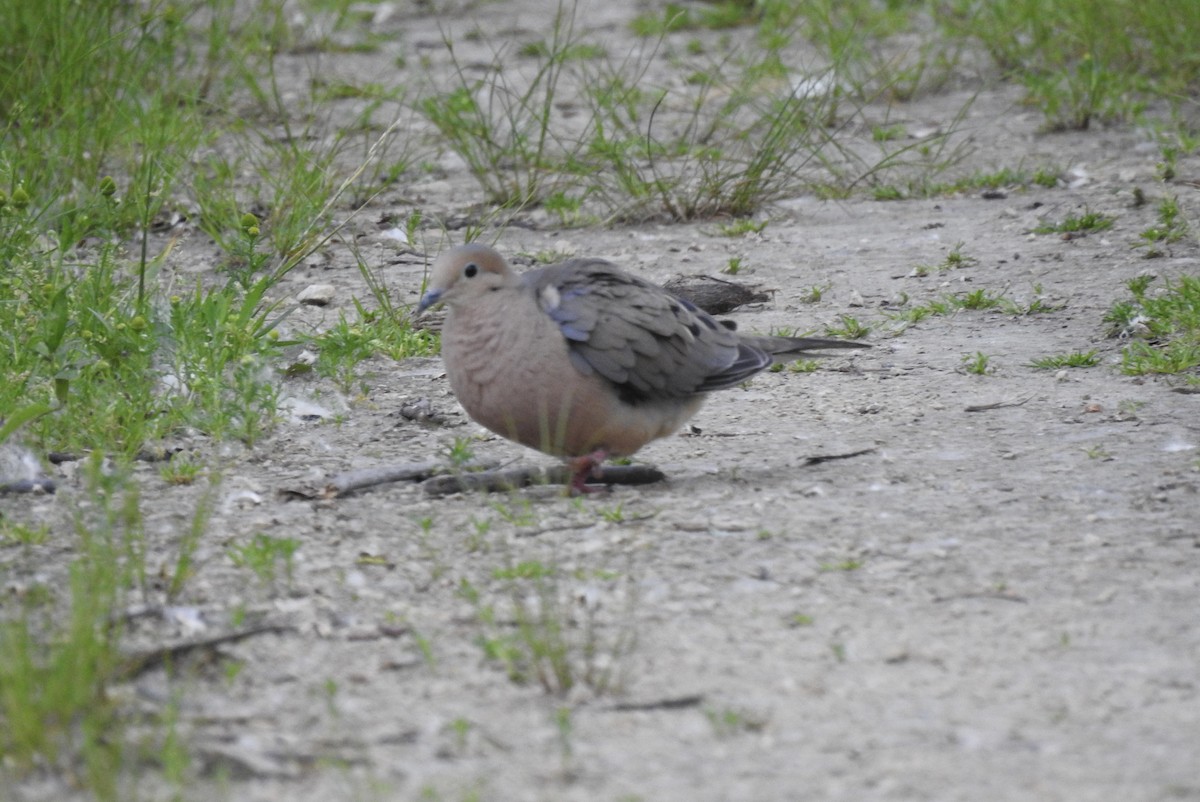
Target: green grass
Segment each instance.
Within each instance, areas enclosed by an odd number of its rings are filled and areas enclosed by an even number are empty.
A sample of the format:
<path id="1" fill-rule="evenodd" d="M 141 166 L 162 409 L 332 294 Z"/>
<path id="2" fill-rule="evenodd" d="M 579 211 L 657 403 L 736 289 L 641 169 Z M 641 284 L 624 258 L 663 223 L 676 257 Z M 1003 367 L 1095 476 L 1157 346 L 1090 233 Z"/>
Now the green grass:
<path id="1" fill-rule="evenodd" d="M 1099 364 L 1100 360 L 1095 349 L 1084 352 L 1076 351 L 1071 353 L 1047 356 L 1036 359 L 1031 362 L 1031 366 L 1040 369 L 1082 368 L 1093 367 Z"/>
<path id="2" fill-rule="evenodd" d="M 27 547 L 54 559 L 45 561 L 51 576 L 27 583 L 21 593 L 12 598 L 0 623 L 0 782 L 6 788 L 25 777 L 53 772 L 100 801 L 136 798 L 140 757 L 150 757 L 163 767 L 164 778 L 179 780 L 185 762 L 171 706 L 166 704 L 159 718 L 142 717 L 148 728 L 135 738 L 129 730 L 134 718 L 113 691 L 130 667 L 122 649 L 127 603 L 147 585 L 146 546 L 140 495 L 127 466 L 104 464 L 97 453 L 83 468 L 85 497 L 75 510 L 73 538 L 44 543 L 30 542 Z"/>
<path id="3" fill-rule="evenodd" d="M 294 556 L 300 545 L 299 541 L 293 538 L 278 538 L 259 533 L 247 541 L 231 545 L 226 552 L 235 566 L 247 568 L 255 574 L 265 587 L 273 588 L 279 576 L 281 567 L 287 583 L 290 584 L 293 572 Z"/>
<path id="4" fill-rule="evenodd" d="M 1042 297 L 1042 287 L 1036 284 L 1033 289 L 1034 297 L 1026 304 L 1018 303 L 1002 293 L 995 293 L 983 288 L 964 293 L 944 296 L 919 305 L 907 306 L 907 297 L 904 298 L 903 309 L 889 315 L 890 319 L 909 324 L 917 323 L 929 317 L 950 315 L 961 310 L 972 310 L 983 311 L 999 309 L 1008 314 L 1023 316 L 1042 313 L 1051 313 L 1061 309 L 1062 305 L 1049 302 Z"/>
<path id="5" fill-rule="evenodd" d="M 1002 72 L 1025 86 L 1029 102 L 1043 113 L 1047 129 L 1086 128 L 1095 121 L 1131 120 L 1144 113 L 1151 99 L 1165 100 L 1177 109 L 1187 105 L 1188 90 L 1200 76 L 1200 62 L 1180 55 L 1200 52 L 1200 7 L 1190 3 L 1180 4 L 1170 0 L 1151 0 L 1135 3 L 1096 3 L 1089 0 L 953 0 L 937 18 L 947 32 L 982 45 Z"/>
<path id="6" fill-rule="evenodd" d="M 975 375 L 988 375 L 994 371 L 990 357 L 980 351 L 970 355 L 964 355 L 962 358 L 963 367 L 966 372 Z"/>
<path id="7" fill-rule="evenodd" d="M 0 283 L 0 407 L 28 418 L 26 442 L 47 451 L 79 452 L 94 448 L 127 455 L 186 426 L 217 438 L 235 437 L 252 445 L 270 431 L 275 420 L 281 340 L 277 328 L 286 315 L 272 291 L 288 272 L 336 231 L 328 216 L 334 203 L 380 177 L 365 165 L 384 162 L 396 132 L 376 136 L 345 169 L 334 167 L 352 148 L 351 135 L 361 116 L 314 148 L 302 144 L 316 138 L 316 122 L 270 141 L 243 121 L 199 112 L 201 98 L 213 103 L 240 80 L 247 95 L 260 101 L 262 113 L 289 119 L 269 54 L 248 45 L 256 27 L 235 34 L 230 10 L 217 3 L 207 29 L 206 51 L 197 50 L 192 20 L 172 6 L 153 6 L 144 15 L 122 2 L 68 3 L 53 1 L 33 15 L 26 4 L 9 4 L 0 50 L 10 58 L 0 72 L 0 98 L 9 109 L 0 133 L 0 258 L 7 266 Z M 149 247 L 151 222 L 179 195 L 191 195 L 200 210 L 199 224 L 225 252 L 226 283 L 171 283 L 163 278 L 173 243 L 156 252 Z M 430 350 L 429 338 L 412 337 L 391 313 L 369 341 L 391 357 Z M 262 178 L 255 215 L 245 210 L 245 169 Z M 219 136 L 230 146 L 218 151 L 206 147 Z M 37 122 L 49 116 L 61 121 L 51 127 Z"/>
<path id="8" fill-rule="evenodd" d="M 861 339 L 867 336 L 871 330 L 870 326 L 862 323 L 852 316 L 843 314 L 839 316 L 839 323 L 825 326 L 825 332 L 828 336 L 852 339 Z"/>
<path id="9" fill-rule="evenodd" d="M 1173 282 L 1169 282 L 1157 293 L 1150 293 L 1149 289 L 1154 280 L 1153 276 L 1142 276 L 1129 281 L 1126 285 L 1132 298 L 1114 303 L 1104 317 L 1113 335 L 1130 337 L 1130 342 L 1122 349 L 1122 371 L 1130 375 L 1192 373 L 1200 364 L 1200 277 L 1186 275 Z"/>
<path id="10" fill-rule="evenodd" d="M 1130 119 L 1140 114 L 1151 97 L 1179 106 L 1193 65 L 1174 71 L 1165 55 L 1197 38 L 1164 24 L 1170 0 L 1155 0 L 1144 10 L 1099 11 L 1086 0 L 1057 0 L 1045 7 L 1032 1 L 957 0 L 932 12 L 925 3 L 814 0 L 788 1 L 671 4 L 637 17 L 634 32 L 654 42 L 630 53 L 611 53 L 576 27 L 573 7 L 559 8 L 550 36 L 517 49 L 537 69 L 513 71 L 504 42 L 491 42 L 495 56 L 483 75 L 458 61 L 453 41 L 444 42 L 455 66 L 455 78 L 417 105 L 466 163 L 493 205 L 515 210 L 556 198 L 555 209 L 564 219 L 643 220 L 663 213 L 674 220 L 749 215 L 771 201 L 802 190 L 839 198 L 863 188 L 879 200 L 950 195 L 969 191 L 1058 186 L 1061 171 L 1042 165 L 1031 171 L 1009 166 L 942 181 L 964 154 L 949 143 L 967 109 L 947 123 L 945 132 L 922 141 L 904 141 L 902 127 L 865 119 L 864 107 L 877 102 L 899 103 L 940 85 L 953 73 L 963 50 L 982 45 L 1013 80 L 1022 80 L 1047 117 L 1047 127 L 1088 124 L 1091 119 Z M 805 78 L 798 80 L 782 49 L 801 37 L 823 54 L 819 65 L 804 65 Z M 565 94 L 587 106 L 583 124 L 562 119 L 555 100 Z M 696 32 L 754 27 L 754 32 L 713 47 Z M 901 55 L 886 55 L 880 44 L 900 34 L 917 38 Z M 667 62 L 675 80 L 649 82 L 650 66 Z"/>
<path id="11" fill-rule="evenodd" d="M 618 574 L 606 571 L 576 571 L 576 577 L 567 576 L 558 565 L 537 560 L 526 560 L 493 568 L 486 586 L 478 586 L 465 579 L 459 585 L 459 595 L 474 607 L 479 630 L 476 641 L 487 659 L 502 668 L 511 681 L 520 685 L 535 683 L 550 695 L 563 696 L 579 685 L 599 695 L 620 689 L 623 662 L 637 640 L 629 621 L 630 609 L 617 612 L 622 619 L 614 620 L 596 604 L 574 605 L 571 584 L 582 579 L 611 588 L 623 587 L 627 595 L 633 592 Z M 603 516 L 610 521 L 614 512 Z"/>
<path id="12" fill-rule="evenodd" d="M 1080 234 L 1110 229 L 1115 221 L 1113 217 L 1089 210 L 1077 214 L 1071 213 L 1058 222 L 1045 222 L 1040 224 L 1033 229 L 1033 233 L 1044 234 L 1050 233 L 1073 234 Z"/>
<path id="13" fill-rule="evenodd" d="M 1190 232 L 1190 227 L 1180 208 L 1177 196 L 1161 198 L 1157 209 L 1158 222 L 1139 233 L 1139 241 L 1134 245 L 1146 248 L 1145 254 L 1148 259 L 1165 255 L 1164 247 L 1182 241 Z"/>
<path id="14" fill-rule="evenodd" d="M 916 267 L 913 272 L 918 276 L 925 276 L 932 272 L 940 272 L 965 268 L 977 265 L 979 260 L 963 253 L 964 242 L 958 242 L 951 249 L 941 263 L 934 265 L 921 264 Z"/>

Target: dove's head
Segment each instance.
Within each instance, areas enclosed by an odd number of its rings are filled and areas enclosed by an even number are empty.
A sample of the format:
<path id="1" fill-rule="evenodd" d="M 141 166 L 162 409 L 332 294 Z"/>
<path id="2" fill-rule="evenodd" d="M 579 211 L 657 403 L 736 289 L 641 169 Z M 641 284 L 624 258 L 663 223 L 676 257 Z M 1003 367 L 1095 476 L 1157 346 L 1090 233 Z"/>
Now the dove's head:
<path id="1" fill-rule="evenodd" d="M 497 289 L 510 285 L 517 278 L 502 255 L 488 246 L 472 243 L 453 248 L 442 253 L 434 261 L 425 293 L 422 297 L 417 309 L 419 313 L 441 301 L 452 307 L 459 304 L 467 303 Z"/>

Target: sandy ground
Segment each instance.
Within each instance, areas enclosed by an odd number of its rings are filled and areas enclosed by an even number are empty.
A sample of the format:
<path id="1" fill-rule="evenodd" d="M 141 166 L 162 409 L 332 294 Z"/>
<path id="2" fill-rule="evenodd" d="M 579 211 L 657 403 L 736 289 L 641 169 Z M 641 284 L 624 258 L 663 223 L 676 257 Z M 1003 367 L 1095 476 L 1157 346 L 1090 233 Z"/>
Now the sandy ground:
<path id="1" fill-rule="evenodd" d="M 397 484 L 333 501 L 290 501 L 278 493 L 348 469 L 432 459 L 466 436 L 477 456 L 530 465 L 551 462 L 473 425 L 453 400 L 437 358 L 364 364 L 365 396 L 349 399 L 318 379 L 281 379 L 283 392 L 341 414 L 340 422 L 290 421 L 253 450 L 224 446 L 226 469 L 217 508 L 177 615 L 136 620 L 130 647 L 227 632 L 236 611 L 286 629 L 220 647 L 218 660 L 186 661 L 173 676 L 151 671 L 120 691 L 149 710 L 176 696 L 200 777 L 188 795 L 197 799 L 566 800 L 1200 800 L 1200 521 L 1200 396 L 1178 392 L 1170 379 L 1125 377 L 1101 318 L 1135 274 L 1196 274 L 1198 249 L 1192 237 L 1152 262 L 1130 245 L 1155 220 L 1154 199 L 1174 193 L 1192 217 L 1196 189 L 1154 182 L 1155 147 L 1131 128 L 1045 135 L 1012 88 L 981 91 L 964 125 L 979 169 L 1048 163 L 1071 169 L 1072 186 L 892 203 L 796 198 L 770 206 L 765 231 L 735 239 L 713 236 L 711 223 L 572 229 L 510 227 L 497 242 L 509 254 L 564 249 L 604 256 L 659 282 L 682 272 L 716 275 L 732 256 L 744 259 L 740 278 L 775 290 L 774 301 L 732 314 L 745 332 L 789 326 L 818 331 L 847 313 L 872 326 L 870 351 L 824 361 L 817 373 L 769 373 L 710 399 L 689 432 L 651 444 L 637 458 L 666 470 L 668 481 L 573 501 L 551 488 L 430 498 L 416 484 Z M 576 687 L 561 696 L 511 680 L 478 642 L 515 633 L 513 595 L 566 624 Z M 382 198 L 353 223 L 360 250 L 401 303 L 415 302 L 427 259 L 397 252 L 379 235 L 384 214 L 407 215 L 402 196 L 448 211 L 479 200 L 463 171 Z M 167 486 L 150 465 L 142 469 L 150 566 L 168 572 L 203 488 Z M 904 327 L 886 316 L 906 295 L 912 304 L 982 288 L 1028 305 L 1036 289 L 1060 310 L 1036 315 L 970 310 Z M 290 277 L 282 292 L 328 281 L 338 289 L 331 308 L 297 310 L 295 326 L 329 325 L 364 289 L 350 254 L 339 246 Z M 299 540 L 292 580 L 266 584 L 232 562 L 227 549 L 258 534 Z M 1074 240 L 1029 233 L 1034 224 L 1087 208 L 1117 216 L 1113 229 Z M 63 521 L 81 488 L 69 475 L 55 498 L 4 498 L 4 514 Z M 37 550 L 0 549 L 0 568 L 10 580 L 37 581 L 32 564 L 69 558 L 60 541 Z M 941 124 L 978 88 L 967 85 L 901 109 L 911 124 Z M 384 23 L 402 45 L 435 53 L 436 19 Z M 1029 367 L 1036 357 L 1095 348 L 1101 366 L 1057 372 Z M 535 16 L 498 3 L 479 10 L 491 30 L 534 31 Z M 202 271 L 214 257 L 198 232 L 177 249 L 178 271 Z M 976 265 L 917 277 L 915 266 L 939 263 L 958 242 Z M 503 578 L 504 568 L 535 561 L 559 571 L 543 584 Z M 400 406 L 424 397 L 445 420 L 441 426 L 405 420 Z M 613 677 L 607 688 L 583 682 L 584 643 Z M 62 798 L 63 786 L 46 779 L 16 790 L 16 799 Z M 963 357 L 988 354 L 991 374 L 965 373 Z M 814 465 L 806 457 L 870 450 L 868 454 Z M 803 301 L 813 284 L 829 287 L 818 303 Z M 495 608 L 495 625 L 479 622 L 480 604 Z M 634 13 L 620 4 L 596 24 Z M 1135 186 L 1153 202 L 1133 207 Z M 218 452 L 198 438 L 180 445 Z"/>

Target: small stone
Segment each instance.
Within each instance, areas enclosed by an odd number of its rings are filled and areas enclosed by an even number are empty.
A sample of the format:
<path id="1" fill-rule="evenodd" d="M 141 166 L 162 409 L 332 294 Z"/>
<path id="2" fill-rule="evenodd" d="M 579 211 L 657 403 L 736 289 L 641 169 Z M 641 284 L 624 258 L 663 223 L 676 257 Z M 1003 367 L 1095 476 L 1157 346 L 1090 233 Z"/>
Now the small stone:
<path id="1" fill-rule="evenodd" d="M 300 304 L 321 307 L 327 306 L 333 299 L 335 294 L 335 287 L 331 284 L 314 284 L 307 287 L 298 294 L 297 299 Z"/>

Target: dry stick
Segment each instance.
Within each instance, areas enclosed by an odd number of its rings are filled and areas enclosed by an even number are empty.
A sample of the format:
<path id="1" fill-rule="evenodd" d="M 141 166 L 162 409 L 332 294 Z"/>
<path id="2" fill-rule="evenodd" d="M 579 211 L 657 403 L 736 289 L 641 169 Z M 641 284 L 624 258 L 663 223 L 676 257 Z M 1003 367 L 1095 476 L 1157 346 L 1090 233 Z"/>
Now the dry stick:
<path id="1" fill-rule="evenodd" d="M 320 494 L 323 498 L 331 498 L 347 494 L 373 486 L 401 481 L 414 481 L 427 479 L 437 474 L 447 472 L 451 468 L 443 461 L 428 461 L 390 466 L 382 466 L 346 472 L 329 478 Z M 463 464 L 460 469 L 466 471 L 488 470 L 500 464 L 495 461 L 472 461 Z"/>
<path id="2" fill-rule="evenodd" d="M 677 697 L 673 697 L 641 702 L 624 702 L 616 703 L 602 709 L 614 712 L 646 711 L 684 709 L 697 706 L 703 702 L 705 697 L 702 693 Z"/>
<path id="3" fill-rule="evenodd" d="M 1033 395 L 1019 401 L 1001 402 L 997 402 L 986 404 L 970 405 L 963 409 L 967 412 L 978 412 L 1010 407 L 1019 407 L 1030 401 Z"/>
<path id="4" fill-rule="evenodd" d="M 441 496 L 469 490 L 479 490 L 487 492 L 505 491 L 534 484 L 567 484 L 572 478 L 571 472 L 564 465 L 547 468 L 518 468 L 500 471 L 488 471 L 458 475 L 434 476 L 423 483 L 426 493 L 432 496 Z M 601 468 L 595 481 L 604 484 L 621 484 L 638 485 L 654 483 L 665 480 L 665 474 L 655 467 L 640 465 L 625 466 L 606 466 Z"/>
<path id="5" fill-rule="evenodd" d="M 870 447 L 847 453 L 810 456 L 805 458 L 801 466 L 809 466 L 831 461 L 855 457 L 874 452 L 877 450 L 873 447 Z"/>
<path id="6" fill-rule="evenodd" d="M 161 646 L 148 651 L 132 655 L 124 659 L 117 672 L 120 679 L 126 681 L 133 679 L 149 670 L 194 651 L 214 648 L 221 645 L 240 641 L 260 634 L 292 631 L 293 627 L 282 625 L 268 624 L 202 639 Z"/>

